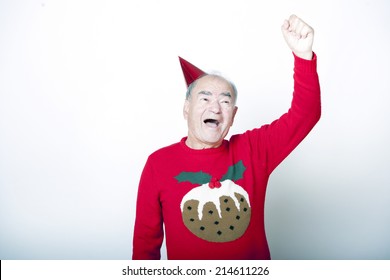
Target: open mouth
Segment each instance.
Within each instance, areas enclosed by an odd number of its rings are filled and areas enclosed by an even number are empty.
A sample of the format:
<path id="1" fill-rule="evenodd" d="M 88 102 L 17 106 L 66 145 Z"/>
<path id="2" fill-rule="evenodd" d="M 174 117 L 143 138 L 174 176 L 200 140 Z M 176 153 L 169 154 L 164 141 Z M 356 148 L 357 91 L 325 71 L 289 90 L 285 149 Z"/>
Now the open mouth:
<path id="1" fill-rule="evenodd" d="M 205 119 L 204 122 L 208 127 L 215 128 L 219 125 L 219 121 L 218 121 L 214 119 Z"/>

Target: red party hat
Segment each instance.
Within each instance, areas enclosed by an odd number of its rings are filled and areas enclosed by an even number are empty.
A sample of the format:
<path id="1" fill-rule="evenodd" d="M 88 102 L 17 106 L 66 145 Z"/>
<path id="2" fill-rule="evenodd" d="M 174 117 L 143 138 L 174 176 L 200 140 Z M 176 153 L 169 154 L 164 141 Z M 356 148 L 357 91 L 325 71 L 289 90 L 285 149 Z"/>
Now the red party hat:
<path id="1" fill-rule="evenodd" d="M 206 74 L 206 73 L 197 67 L 187 61 L 179 56 L 179 58 L 181 66 L 184 76 L 187 86 L 187 87 L 193 82 L 197 79 Z"/>

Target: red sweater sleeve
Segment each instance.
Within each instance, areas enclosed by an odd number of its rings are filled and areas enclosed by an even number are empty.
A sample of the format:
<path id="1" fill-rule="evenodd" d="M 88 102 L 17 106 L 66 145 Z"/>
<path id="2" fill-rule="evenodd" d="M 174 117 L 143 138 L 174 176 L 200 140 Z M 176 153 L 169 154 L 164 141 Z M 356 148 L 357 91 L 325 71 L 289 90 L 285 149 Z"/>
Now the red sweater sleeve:
<path id="1" fill-rule="evenodd" d="M 133 240 L 133 254 L 132 258 L 135 260 L 148 260 L 159 259 L 161 258 L 160 251 L 164 236 L 163 229 L 163 223 L 162 212 L 157 185 L 154 181 L 155 175 L 154 169 L 149 156 L 149 158 L 142 173 L 139 185 L 136 212 L 136 217 Z"/>
<path id="2" fill-rule="evenodd" d="M 261 128 L 254 131 L 255 137 L 251 137 L 255 142 L 252 146 L 261 149 L 256 154 L 261 156 L 267 163 L 267 173 L 270 174 L 298 145 L 308 134 L 320 118 L 321 112 L 320 89 L 319 81 L 317 73 L 317 55 L 313 54 L 313 60 L 304 60 L 294 55 L 294 88 L 293 97 L 290 109 L 278 119 L 267 125 L 262 126 Z"/>

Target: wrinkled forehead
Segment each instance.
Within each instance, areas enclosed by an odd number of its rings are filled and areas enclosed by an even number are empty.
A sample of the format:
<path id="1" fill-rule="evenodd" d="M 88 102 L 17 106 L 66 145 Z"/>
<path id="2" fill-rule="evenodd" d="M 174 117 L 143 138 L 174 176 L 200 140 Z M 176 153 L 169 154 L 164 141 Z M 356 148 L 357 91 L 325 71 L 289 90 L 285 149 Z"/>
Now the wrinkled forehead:
<path id="1" fill-rule="evenodd" d="M 223 77 L 215 75 L 207 75 L 200 78 L 196 81 L 196 84 L 193 90 L 193 93 L 196 93 L 200 91 L 206 91 L 217 94 L 224 93 L 229 93 L 233 96 L 234 95 L 234 91 L 232 87 L 230 82 L 223 78 Z"/>

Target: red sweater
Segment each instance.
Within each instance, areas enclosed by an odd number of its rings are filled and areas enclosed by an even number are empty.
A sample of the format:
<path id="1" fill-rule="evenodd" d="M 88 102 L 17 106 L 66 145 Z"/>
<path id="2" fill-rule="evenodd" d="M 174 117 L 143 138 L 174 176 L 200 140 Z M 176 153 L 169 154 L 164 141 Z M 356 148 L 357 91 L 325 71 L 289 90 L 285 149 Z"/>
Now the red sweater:
<path id="1" fill-rule="evenodd" d="M 319 120 L 321 112 L 320 89 L 316 67 L 317 60 L 315 54 L 311 61 L 301 59 L 295 56 L 294 71 L 294 90 L 291 108 L 277 120 L 271 123 L 232 137 L 217 148 L 197 150 L 187 147 L 184 138 L 178 143 L 161 149 L 150 155 L 144 168 L 139 185 L 133 245 L 133 259 L 160 259 L 160 249 L 165 233 L 168 259 L 270 259 L 270 252 L 268 247 L 264 225 L 264 206 L 267 183 L 271 173 L 305 137 Z"/>

